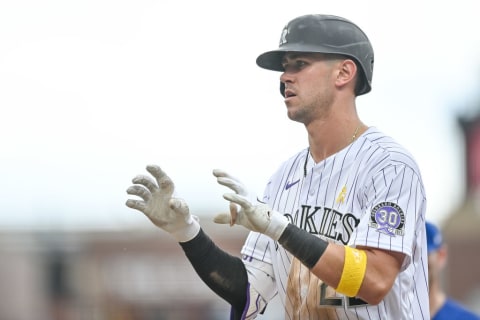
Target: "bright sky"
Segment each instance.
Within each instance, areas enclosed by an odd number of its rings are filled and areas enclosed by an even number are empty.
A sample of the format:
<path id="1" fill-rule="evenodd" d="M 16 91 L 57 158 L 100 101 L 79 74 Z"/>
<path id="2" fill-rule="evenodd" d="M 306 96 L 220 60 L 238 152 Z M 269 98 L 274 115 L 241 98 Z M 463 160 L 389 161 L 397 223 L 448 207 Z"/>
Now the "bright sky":
<path id="1" fill-rule="evenodd" d="M 95 228 L 150 227 L 147 218 L 123 205 L 128 197 L 125 191 L 136 174 L 145 173 L 146 164 L 155 163 L 164 168 L 176 182 L 178 195 L 187 200 L 193 213 L 205 219 L 228 207 L 221 195 L 227 190 L 217 185 L 211 173 L 213 168 L 223 168 L 240 178 L 253 192 L 261 193 L 268 178 L 283 160 L 308 145 L 303 125 L 289 121 L 278 88 L 279 73 L 260 69 L 254 62 L 259 53 L 276 48 L 283 26 L 295 16 L 310 13 L 323 13 L 339 15 L 354 21 L 367 33 L 376 52 L 372 92 L 357 99 L 357 106 L 363 121 L 393 136 L 412 152 L 421 167 L 428 196 L 428 217 L 438 222 L 460 205 L 464 192 L 463 145 L 455 117 L 467 114 L 479 105 L 480 67 L 480 21 L 475 1 L 401 1 L 397 5 L 387 1 L 219 1 L 113 0 L 53 1 L 16 0 L 0 2 L 0 105 L 3 111 L 0 120 L 1 149 L 0 156 L 0 228 L 58 228 L 91 227 Z"/>

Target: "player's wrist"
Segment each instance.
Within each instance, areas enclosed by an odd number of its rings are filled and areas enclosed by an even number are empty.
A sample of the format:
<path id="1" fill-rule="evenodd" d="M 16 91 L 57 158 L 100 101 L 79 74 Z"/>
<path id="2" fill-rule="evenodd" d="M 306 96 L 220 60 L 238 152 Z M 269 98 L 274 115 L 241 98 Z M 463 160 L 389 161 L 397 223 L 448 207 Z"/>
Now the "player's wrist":
<path id="1" fill-rule="evenodd" d="M 313 268 L 325 251 L 328 245 L 328 242 L 292 224 L 288 224 L 278 241 L 282 246 L 302 262 L 306 266 L 310 269 Z"/>
<path id="2" fill-rule="evenodd" d="M 191 240 L 196 236 L 197 236 L 200 231 L 200 225 L 198 221 L 198 217 L 191 215 L 185 225 L 178 229 L 170 233 L 178 242 L 186 242 Z"/>
<path id="3" fill-rule="evenodd" d="M 265 234 L 273 239 L 273 240 L 278 241 L 281 236 L 287 227 L 289 223 L 288 219 L 283 215 L 276 211 L 270 211 L 269 213 L 269 217 L 270 221 L 264 233 Z"/>

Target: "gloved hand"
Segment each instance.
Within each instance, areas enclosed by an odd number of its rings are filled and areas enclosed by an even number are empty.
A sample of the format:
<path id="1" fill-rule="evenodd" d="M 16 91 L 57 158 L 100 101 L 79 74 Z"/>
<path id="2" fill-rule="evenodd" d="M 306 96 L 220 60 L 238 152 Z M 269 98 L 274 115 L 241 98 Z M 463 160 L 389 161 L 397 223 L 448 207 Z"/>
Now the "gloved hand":
<path id="1" fill-rule="evenodd" d="M 128 199 L 125 204 L 131 208 L 143 212 L 155 225 L 169 233 L 180 242 L 186 242 L 192 239 L 198 234 L 200 227 L 197 217 L 190 214 L 188 204 L 182 199 L 172 197 L 174 190 L 174 184 L 170 177 L 158 166 L 149 164 L 146 168 L 149 173 L 157 180 L 155 182 L 151 177 L 143 175 L 138 175 L 131 180 L 135 184 L 127 189 L 127 194 L 138 196 L 143 200 Z"/>
<path id="2" fill-rule="evenodd" d="M 230 225 L 237 224 L 241 225 L 252 231 L 263 233 L 275 240 L 279 239 L 289 222 L 287 218 L 281 214 L 273 210 L 267 205 L 258 201 L 254 202 L 242 182 L 224 171 L 223 170 L 215 169 L 212 174 L 217 178 L 218 183 L 227 187 L 236 193 L 227 193 L 222 196 L 230 202 L 230 214 L 222 213 L 214 217 L 214 222 L 221 224 L 225 224 L 229 223 Z M 240 211 L 238 208 L 240 205 Z"/>

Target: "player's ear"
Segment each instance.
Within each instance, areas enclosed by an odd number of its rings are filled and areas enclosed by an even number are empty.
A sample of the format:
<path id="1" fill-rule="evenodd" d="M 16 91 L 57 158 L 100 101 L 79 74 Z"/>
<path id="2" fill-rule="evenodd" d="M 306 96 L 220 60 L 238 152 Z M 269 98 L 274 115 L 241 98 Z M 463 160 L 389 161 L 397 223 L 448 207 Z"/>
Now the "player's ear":
<path id="1" fill-rule="evenodd" d="M 336 82 L 335 82 L 338 87 L 343 87 L 347 85 L 349 85 L 353 87 L 351 88 L 355 88 L 355 84 L 357 76 L 357 66 L 355 62 L 353 60 L 349 59 L 344 59 L 346 60 L 341 60 L 339 64 L 338 65 Z"/>

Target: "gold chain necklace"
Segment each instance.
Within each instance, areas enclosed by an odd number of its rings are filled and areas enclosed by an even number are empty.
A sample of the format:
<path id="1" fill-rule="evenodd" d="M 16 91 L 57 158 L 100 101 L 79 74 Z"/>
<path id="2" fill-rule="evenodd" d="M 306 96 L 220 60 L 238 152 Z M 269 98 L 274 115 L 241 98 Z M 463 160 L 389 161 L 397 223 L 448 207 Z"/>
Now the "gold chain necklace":
<path id="1" fill-rule="evenodd" d="M 307 166 L 308 160 L 310 153 L 310 149 L 308 146 L 307 151 L 307 153 L 306 158 L 304 164 L 304 177 L 306 177 L 307 173 Z M 350 143 L 353 143 L 357 136 L 359 129 L 361 125 L 359 124 L 356 128 L 353 135 L 351 140 Z"/>
<path id="2" fill-rule="evenodd" d="M 360 127 L 360 123 L 356 128 L 354 133 L 353 135 L 350 143 L 351 143 L 356 139 L 358 131 Z"/>

